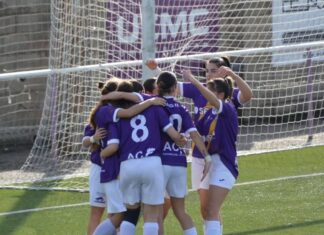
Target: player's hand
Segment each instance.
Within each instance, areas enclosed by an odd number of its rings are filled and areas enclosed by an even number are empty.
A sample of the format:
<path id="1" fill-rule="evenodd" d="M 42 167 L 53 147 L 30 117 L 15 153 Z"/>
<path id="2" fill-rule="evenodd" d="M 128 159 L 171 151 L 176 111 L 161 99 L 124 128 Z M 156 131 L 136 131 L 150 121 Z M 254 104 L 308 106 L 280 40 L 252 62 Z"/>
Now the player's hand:
<path id="1" fill-rule="evenodd" d="M 209 155 L 205 157 L 205 163 L 203 171 L 203 175 L 201 179 L 201 181 L 203 181 L 205 177 L 206 177 L 210 170 L 212 164 L 211 157 L 210 155 Z"/>
<path id="2" fill-rule="evenodd" d="M 190 70 L 184 70 L 182 73 L 184 81 L 187 81 L 192 82 L 194 79 L 195 81 L 195 79 Z"/>
<path id="3" fill-rule="evenodd" d="M 157 60 L 151 59 L 150 59 L 146 61 L 145 64 L 149 69 L 154 70 L 158 67 L 158 65 L 156 61 Z"/>
<path id="4" fill-rule="evenodd" d="M 166 100 L 162 98 L 158 97 L 155 97 L 148 100 L 150 101 L 152 105 L 156 105 L 165 106 L 166 104 Z"/>
<path id="5" fill-rule="evenodd" d="M 181 135 L 180 139 L 176 141 L 175 140 L 176 145 L 182 148 L 183 147 L 187 144 L 187 138 L 185 136 Z"/>
<path id="6" fill-rule="evenodd" d="M 96 142 L 98 142 L 102 139 L 105 138 L 105 137 L 107 133 L 105 129 L 106 128 L 98 128 L 97 130 L 96 128 L 95 135 L 94 133 L 93 137 Z"/>
<path id="7" fill-rule="evenodd" d="M 218 68 L 216 72 L 215 77 L 224 78 L 228 76 L 233 77 L 234 72 L 228 67 L 224 66 L 222 66 Z"/>

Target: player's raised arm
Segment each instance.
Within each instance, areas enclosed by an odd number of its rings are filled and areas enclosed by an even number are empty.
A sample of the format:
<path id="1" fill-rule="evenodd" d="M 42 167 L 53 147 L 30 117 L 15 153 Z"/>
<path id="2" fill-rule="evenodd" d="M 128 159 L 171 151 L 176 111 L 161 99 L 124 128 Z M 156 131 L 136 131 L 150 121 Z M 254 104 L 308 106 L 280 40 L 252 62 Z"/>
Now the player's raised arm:
<path id="1" fill-rule="evenodd" d="M 129 118 L 134 116 L 140 113 L 146 109 L 147 108 L 153 105 L 159 105 L 163 106 L 165 105 L 165 101 L 163 98 L 155 97 L 147 100 L 146 100 L 127 109 L 119 109 L 117 114 L 118 118 Z"/>
<path id="2" fill-rule="evenodd" d="M 239 100 L 242 104 L 246 103 L 250 101 L 253 95 L 252 91 L 249 85 L 237 74 L 230 68 L 225 66 L 221 66 L 217 71 L 217 76 L 220 77 L 225 78 L 228 76 L 232 78 L 235 82 L 237 86 L 240 91 Z"/>
<path id="3" fill-rule="evenodd" d="M 154 59 L 150 59 L 146 61 L 145 64 L 147 67 L 153 71 L 155 76 L 158 76 L 161 72 L 162 71 L 161 68 L 158 67 L 158 64 L 156 60 Z"/>
<path id="4" fill-rule="evenodd" d="M 218 109 L 220 108 L 221 102 L 217 97 L 215 94 L 205 87 L 193 76 L 189 70 L 184 70 L 186 71 L 183 71 L 183 78 L 191 82 L 201 93 L 208 101 L 210 104 Z"/>
<path id="5" fill-rule="evenodd" d="M 135 103 L 138 103 L 142 101 L 142 100 L 139 94 L 138 93 L 134 93 L 118 91 L 114 91 L 109 93 L 105 95 L 103 95 L 101 96 L 101 100 L 116 100 L 125 99 Z"/>

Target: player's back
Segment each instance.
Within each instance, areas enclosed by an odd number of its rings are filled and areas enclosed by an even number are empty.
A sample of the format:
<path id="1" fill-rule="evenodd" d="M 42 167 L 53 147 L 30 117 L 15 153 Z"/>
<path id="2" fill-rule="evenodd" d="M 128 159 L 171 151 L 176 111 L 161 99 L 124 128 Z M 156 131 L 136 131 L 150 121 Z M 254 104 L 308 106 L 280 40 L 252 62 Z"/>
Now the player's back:
<path id="1" fill-rule="evenodd" d="M 118 126 L 120 143 L 120 150 L 119 150 L 121 161 L 133 159 L 137 159 L 154 156 L 161 156 L 161 131 L 168 129 L 171 125 L 169 118 L 166 112 L 162 107 L 158 106 L 151 106 L 141 113 L 137 115 L 130 119 L 122 119 L 118 122 Z"/>
<path id="2" fill-rule="evenodd" d="M 165 108 L 169 114 L 169 118 L 174 128 L 179 132 L 187 135 L 191 131 L 196 131 L 193 122 L 189 113 L 185 107 L 171 96 L 163 97 L 167 100 Z M 186 159 L 186 155 L 183 149 L 178 147 L 170 137 L 166 134 L 162 134 L 162 161 L 163 165 L 180 166 L 186 166 L 187 164 Z"/>

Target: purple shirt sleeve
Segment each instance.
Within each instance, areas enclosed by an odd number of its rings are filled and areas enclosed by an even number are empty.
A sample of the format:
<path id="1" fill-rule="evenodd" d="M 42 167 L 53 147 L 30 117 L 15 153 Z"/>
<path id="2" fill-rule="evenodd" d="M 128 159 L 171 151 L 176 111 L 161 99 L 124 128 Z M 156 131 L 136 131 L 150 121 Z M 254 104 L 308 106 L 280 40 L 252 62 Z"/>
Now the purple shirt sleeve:
<path id="1" fill-rule="evenodd" d="M 117 114 L 119 110 L 119 109 L 112 106 L 113 105 L 108 104 L 108 105 L 101 106 L 98 110 L 95 115 L 95 121 L 98 127 L 100 128 L 104 128 L 107 124 L 115 122 L 119 121 L 118 120 Z"/>
<path id="2" fill-rule="evenodd" d="M 84 129 L 84 137 L 90 137 L 94 135 L 95 131 L 90 124 L 87 124 Z"/>
<path id="3" fill-rule="evenodd" d="M 194 99 L 200 94 L 200 92 L 193 84 L 189 83 L 179 83 L 180 93 L 183 97 Z"/>
<path id="4" fill-rule="evenodd" d="M 236 109 L 242 106 L 242 105 L 239 100 L 239 96 L 240 92 L 238 88 L 234 88 L 233 91 L 232 97 L 232 101 Z"/>

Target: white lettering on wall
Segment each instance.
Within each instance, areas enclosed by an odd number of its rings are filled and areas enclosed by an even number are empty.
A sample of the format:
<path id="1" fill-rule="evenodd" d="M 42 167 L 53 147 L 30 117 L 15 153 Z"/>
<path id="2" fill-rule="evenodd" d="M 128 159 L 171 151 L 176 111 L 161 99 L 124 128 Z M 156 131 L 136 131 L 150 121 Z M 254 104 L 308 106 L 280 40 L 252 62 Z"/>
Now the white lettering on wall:
<path id="1" fill-rule="evenodd" d="M 173 16 L 168 13 L 161 13 L 160 15 L 156 15 L 156 21 L 160 23 L 160 32 L 156 34 L 156 39 L 161 36 L 161 40 L 166 40 L 171 37 L 173 39 L 180 36 L 183 37 L 189 37 L 188 33 L 192 36 L 197 35 L 203 35 L 209 32 L 209 26 L 202 26 L 199 24 L 197 24 L 198 19 L 209 14 L 208 9 L 202 8 L 194 9 L 189 12 L 185 11 L 181 11 L 175 16 Z M 139 15 L 133 14 L 130 21 L 126 21 L 124 17 L 120 16 L 117 21 L 117 36 L 119 42 L 129 44 L 134 43 L 140 39 L 140 32 Z"/>

